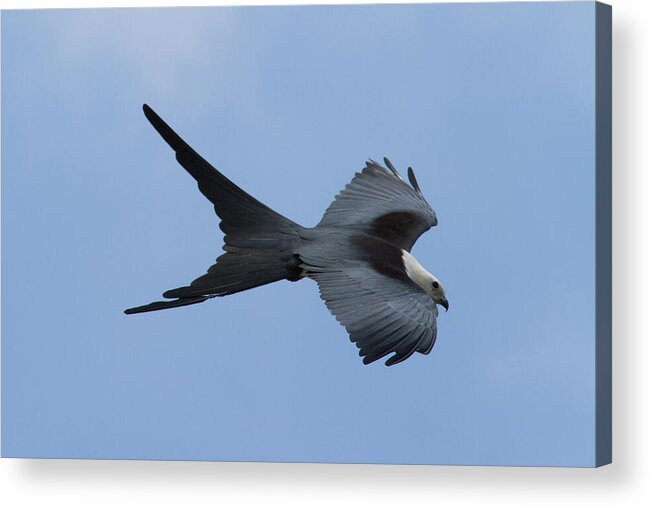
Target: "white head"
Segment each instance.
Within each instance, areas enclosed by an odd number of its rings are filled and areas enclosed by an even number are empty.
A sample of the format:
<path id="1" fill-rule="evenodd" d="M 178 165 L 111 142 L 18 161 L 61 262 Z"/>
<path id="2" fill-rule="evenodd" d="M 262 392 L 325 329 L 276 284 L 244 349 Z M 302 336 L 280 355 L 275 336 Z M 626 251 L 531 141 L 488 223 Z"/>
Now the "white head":
<path id="1" fill-rule="evenodd" d="M 432 299 L 436 303 L 448 310 L 449 304 L 443 286 L 437 278 L 426 270 L 410 253 L 403 250 L 402 255 L 405 270 L 409 278 L 422 288 Z"/>

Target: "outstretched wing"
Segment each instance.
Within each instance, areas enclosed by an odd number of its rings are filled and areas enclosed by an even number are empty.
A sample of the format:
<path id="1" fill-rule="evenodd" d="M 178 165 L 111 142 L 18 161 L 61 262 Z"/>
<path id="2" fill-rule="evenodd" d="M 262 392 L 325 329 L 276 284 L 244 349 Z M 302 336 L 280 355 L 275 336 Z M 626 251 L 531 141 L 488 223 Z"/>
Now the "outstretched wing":
<path id="1" fill-rule="evenodd" d="M 389 160 L 384 158 L 388 169 L 373 161 L 369 161 L 361 172 L 356 174 L 352 180 L 336 197 L 334 201 L 327 209 L 318 227 L 354 228 L 377 236 L 409 252 L 418 237 L 437 223 L 436 215 L 421 193 L 412 170 L 408 170 L 411 186 L 402 179 Z"/>
<path id="2" fill-rule="evenodd" d="M 309 275 L 318 282 L 320 295 L 331 312 L 348 331 L 351 341 L 355 342 L 363 359 L 364 364 L 369 364 L 389 354 L 395 353 L 384 363 L 388 366 L 404 361 L 415 352 L 426 354 L 430 352 L 436 339 L 438 310 L 430 297 L 421 289 L 411 282 L 395 279 L 378 273 L 368 266 L 361 264 L 342 265 L 336 270 L 312 273 Z"/>

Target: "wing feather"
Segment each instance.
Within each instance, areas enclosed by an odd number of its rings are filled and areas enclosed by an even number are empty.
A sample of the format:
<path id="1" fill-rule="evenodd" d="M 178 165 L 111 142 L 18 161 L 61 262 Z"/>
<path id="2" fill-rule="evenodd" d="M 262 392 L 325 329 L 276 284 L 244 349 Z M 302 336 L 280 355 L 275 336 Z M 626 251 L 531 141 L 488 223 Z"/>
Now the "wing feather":
<path id="1" fill-rule="evenodd" d="M 348 228 L 360 229 L 380 237 L 409 252 L 418 237 L 437 223 L 436 215 L 423 196 L 411 169 L 409 171 L 411 186 L 404 181 L 390 161 L 385 158 L 388 169 L 373 161 L 369 161 L 361 172 L 357 173 L 350 183 L 337 195 L 334 201 L 327 209 L 318 227 L 332 227 L 341 230 Z"/>
<path id="2" fill-rule="evenodd" d="M 436 306 L 428 295 L 413 283 L 395 279 L 377 272 L 367 265 L 361 264 L 347 264 L 330 268 L 330 271 L 311 273 L 310 277 L 317 281 L 320 295 L 331 312 L 348 331 L 351 341 L 356 343 L 365 364 L 373 362 L 387 355 L 394 353 L 385 363 L 389 366 L 409 358 L 414 352 L 428 353 L 434 344 L 436 333 L 436 319 L 438 312 Z"/>

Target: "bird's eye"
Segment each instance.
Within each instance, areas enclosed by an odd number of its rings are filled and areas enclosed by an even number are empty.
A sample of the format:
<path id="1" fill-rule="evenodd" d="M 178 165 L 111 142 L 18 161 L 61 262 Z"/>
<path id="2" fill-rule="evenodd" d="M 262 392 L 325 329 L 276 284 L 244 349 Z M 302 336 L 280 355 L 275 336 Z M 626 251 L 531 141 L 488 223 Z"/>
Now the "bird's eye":
<path id="1" fill-rule="evenodd" d="M 436 281 L 435 280 L 432 284 L 432 285 L 434 289 L 438 289 L 439 287 L 439 283 Z"/>

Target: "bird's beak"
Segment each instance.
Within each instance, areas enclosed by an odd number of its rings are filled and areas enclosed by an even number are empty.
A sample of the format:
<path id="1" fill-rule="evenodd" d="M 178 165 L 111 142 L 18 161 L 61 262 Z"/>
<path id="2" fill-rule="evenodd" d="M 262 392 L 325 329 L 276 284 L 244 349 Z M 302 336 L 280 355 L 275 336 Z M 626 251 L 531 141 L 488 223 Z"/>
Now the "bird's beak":
<path id="1" fill-rule="evenodd" d="M 447 299 L 445 298 L 439 303 L 444 309 L 445 307 L 446 312 L 448 311 L 449 307 L 449 303 Z"/>

